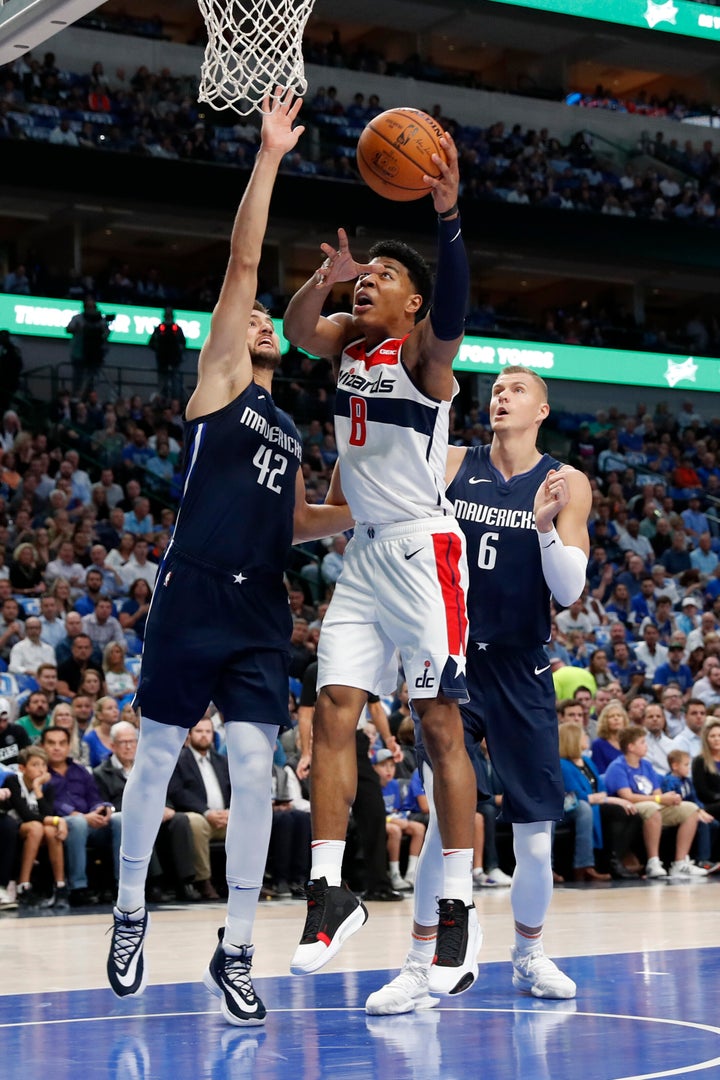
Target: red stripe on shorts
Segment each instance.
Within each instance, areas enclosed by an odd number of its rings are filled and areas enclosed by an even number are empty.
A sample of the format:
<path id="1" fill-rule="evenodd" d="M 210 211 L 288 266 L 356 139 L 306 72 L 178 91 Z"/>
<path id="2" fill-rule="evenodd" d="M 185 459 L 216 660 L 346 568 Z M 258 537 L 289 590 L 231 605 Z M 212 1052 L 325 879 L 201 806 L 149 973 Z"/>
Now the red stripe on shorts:
<path id="1" fill-rule="evenodd" d="M 453 533 L 438 533 L 432 535 L 438 579 L 441 588 L 445 611 L 448 642 L 448 656 L 464 655 L 467 635 L 467 617 L 464 592 L 461 583 L 461 575 L 459 566 L 462 553 L 461 539 Z"/>

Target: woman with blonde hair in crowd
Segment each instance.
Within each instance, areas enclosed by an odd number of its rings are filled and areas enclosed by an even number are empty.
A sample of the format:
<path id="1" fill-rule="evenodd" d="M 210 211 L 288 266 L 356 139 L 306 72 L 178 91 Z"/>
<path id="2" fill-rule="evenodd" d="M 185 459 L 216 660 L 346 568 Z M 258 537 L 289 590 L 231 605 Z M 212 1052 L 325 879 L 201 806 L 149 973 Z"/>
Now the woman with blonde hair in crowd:
<path id="1" fill-rule="evenodd" d="M 706 720 L 701 732 L 701 753 L 692 760 L 692 779 L 699 800 L 716 821 L 720 821 L 720 718 L 715 713 Z"/>
<path id="2" fill-rule="evenodd" d="M 627 712 L 619 700 L 613 699 L 603 708 L 598 718 L 597 735 L 591 746 L 592 760 L 599 774 L 604 774 L 611 761 L 622 754 L 619 739 L 619 734 L 629 723 Z"/>
<path id="3" fill-rule="evenodd" d="M 60 702 L 54 708 L 51 715 L 51 726 L 59 727 L 68 732 L 70 743 L 70 756 L 77 764 L 90 765 L 90 749 L 80 736 L 79 729 L 70 704 L 66 702 Z"/>
<path id="4" fill-rule="evenodd" d="M 137 685 L 137 680 L 133 674 L 127 670 L 125 663 L 125 647 L 117 641 L 111 641 L 106 646 L 103 653 L 103 660 L 102 664 L 104 673 L 107 694 L 119 700 L 133 694 Z"/>
<path id="5" fill-rule="evenodd" d="M 112 744 L 110 734 L 112 726 L 119 721 L 119 710 L 117 702 L 112 696 L 105 696 L 98 699 L 95 705 L 94 715 L 90 729 L 82 739 L 89 747 L 90 767 L 94 768 L 112 754 Z"/>
<path id="6" fill-rule="evenodd" d="M 641 823 L 633 804 L 622 798 L 609 796 L 596 766 L 583 752 L 587 745 L 587 737 L 581 725 L 569 722 L 559 726 L 560 755 L 566 806 L 565 819 L 574 821 L 575 837 L 574 878 L 580 881 L 606 880 L 610 876 L 617 879 L 636 879 L 637 875 L 625 867 L 622 861 L 639 835 Z M 594 862 L 594 851 L 603 848 L 607 851 L 610 875 L 597 874 Z"/>
<path id="7" fill-rule="evenodd" d="M 14 594 L 22 596 L 35 597 L 46 591 L 47 587 L 43 578 L 43 572 L 39 564 L 37 555 L 33 544 L 26 542 L 20 544 L 15 548 L 9 568 L 9 578 Z"/>
<path id="8" fill-rule="evenodd" d="M 57 577 L 50 588 L 50 593 L 56 600 L 60 617 L 64 619 L 69 612 L 73 610 L 72 591 L 69 581 L 63 577 Z"/>

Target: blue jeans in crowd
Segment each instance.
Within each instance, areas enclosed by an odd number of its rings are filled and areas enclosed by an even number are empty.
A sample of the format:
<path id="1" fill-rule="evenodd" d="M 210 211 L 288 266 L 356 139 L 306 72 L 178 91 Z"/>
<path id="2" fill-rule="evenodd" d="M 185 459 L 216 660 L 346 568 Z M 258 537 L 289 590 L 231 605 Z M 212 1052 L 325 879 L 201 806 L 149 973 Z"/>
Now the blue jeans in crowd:
<path id="1" fill-rule="evenodd" d="M 65 818 L 68 828 L 68 836 L 65 842 L 66 875 L 69 889 L 74 890 L 88 887 L 87 870 L 87 848 L 95 848 L 112 847 L 114 877 L 117 882 L 119 875 L 119 858 L 121 834 L 121 813 L 113 814 L 108 824 L 98 828 L 90 827 L 83 814 L 75 814 Z"/>
<path id="2" fill-rule="evenodd" d="M 573 869 L 594 867 L 593 830 L 593 815 L 591 806 L 587 801 L 579 799 L 574 806 L 565 810 L 563 821 L 574 825 L 574 848 Z"/>

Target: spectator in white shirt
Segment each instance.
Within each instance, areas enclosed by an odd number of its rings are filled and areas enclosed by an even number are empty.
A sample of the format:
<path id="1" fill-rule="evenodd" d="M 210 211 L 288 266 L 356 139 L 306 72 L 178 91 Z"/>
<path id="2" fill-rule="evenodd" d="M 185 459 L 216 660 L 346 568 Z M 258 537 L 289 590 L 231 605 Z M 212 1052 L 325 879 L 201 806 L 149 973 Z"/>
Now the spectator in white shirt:
<path id="1" fill-rule="evenodd" d="M 26 637 L 12 646 L 9 661 L 9 671 L 14 674 L 35 675 L 39 666 L 44 663 L 56 664 L 55 648 L 41 640 L 42 625 L 39 616 L 31 616 L 26 619 L 25 625 Z"/>
<path id="2" fill-rule="evenodd" d="M 64 540 L 59 546 L 57 558 L 48 562 L 44 575 L 46 583 L 51 586 L 56 579 L 61 577 L 68 581 L 76 596 L 83 589 L 85 578 L 85 568 L 79 563 L 75 561 L 73 542 Z"/>
<path id="3" fill-rule="evenodd" d="M 153 590 L 158 567 L 148 560 L 148 541 L 141 536 L 137 536 L 135 542 L 133 553 L 129 559 L 120 569 L 120 573 L 128 588 L 135 580 L 144 579 Z"/>
<path id="4" fill-rule="evenodd" d="M 672 739 L 667 736 L 665 729 L 666 725 L 665 716 L 661 705 L 654 703 L 648 703 L 642 722 L 647 731 L 647 752 L 646 757 L 658 774 L 663 775 L 669 773 L 669 765 L 667 759 L 668 752 L 674 748 Z"/>
<path id="5" fill-rule="evenodd" d="M 657 667 L 667 662 L 669 653 L 667 648 L 659 642 L 659 632 L 656 626 L 650 622 L 645 622 L 643 632 L 643 639 L 634 649 L 636 658 L 644 663 L 646 668 L 646 682 L 652 687 L 654 674 Z"/>
<path id="6" fill-rule="evenodd" d="M 685 728 L 672 740 L 674 749 L 679 749 L 688 752 L 692 758 L 696 756 L 702 752 L 701 732 L 707 716 L 707 709 L 705 704 L 701 699 L 691 698 L 686 705 Z"/>

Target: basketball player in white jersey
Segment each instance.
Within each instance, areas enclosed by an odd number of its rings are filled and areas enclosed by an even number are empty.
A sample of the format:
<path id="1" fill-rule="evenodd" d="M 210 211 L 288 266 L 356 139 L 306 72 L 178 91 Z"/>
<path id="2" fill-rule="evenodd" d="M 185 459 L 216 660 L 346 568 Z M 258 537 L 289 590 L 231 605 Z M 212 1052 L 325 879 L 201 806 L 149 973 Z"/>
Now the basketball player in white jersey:
<path id="1" fill-rule="evenodd" d="M 284 332 L 295 345 L 335 363 L 338 378 L 335 419 L 342 488 L 356 522 L 355 533 L 345 552 L 343 569 L 321 631 L 318 656 L 318 700 L 314 717 L 312 781 L 313 849 L 306 927 L 290 967 L 294 974 L 317 972 L 367 919 L 366 909 L 340 881 L 348 814 L 356 792 L 355 728 L 369 693 L 386 694 L 396 686 L 398 649 L 435 775 L 435 789 L 443 852 L 444 883 L 440 893 L 437 947 L 429 943 L 430 986 L 439 993 L 461 993 L 476 979 L 480 934 L 472 898 L 472 857 L 475 790 L 473 771 L 464 746 L 458 703 L 467 697 L 464 678 L 467 628 L 465 593 L 467 571 L 463 539 L 444 493 L 449 407 L 457 388 L 451 366 L 462 338 L 469 276 L 457 205 L 458 171 L 456 148 L 447 132 L 442 142 L 448 163 L 434 156 L 441 178 L 425 177 L 438 217 L 438 257 L 434 290 L 425 260 L 405 244 L 391 240 L 376 245 L 367 264 L 354 262 L 344 230 L 338 230 L 338 249 L 324 243 L 325 262 L 289 303 Z M 352 314 L 320 315 L 334 283 L 356 280 Z"/>

